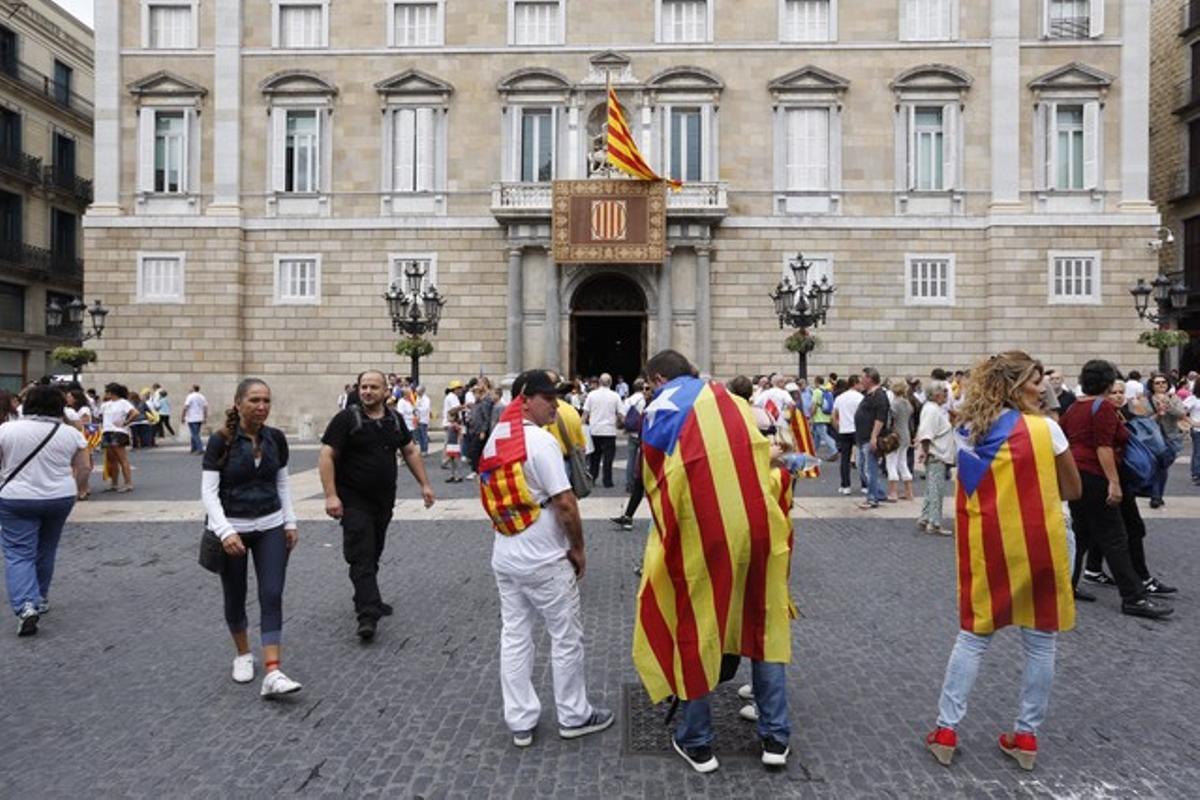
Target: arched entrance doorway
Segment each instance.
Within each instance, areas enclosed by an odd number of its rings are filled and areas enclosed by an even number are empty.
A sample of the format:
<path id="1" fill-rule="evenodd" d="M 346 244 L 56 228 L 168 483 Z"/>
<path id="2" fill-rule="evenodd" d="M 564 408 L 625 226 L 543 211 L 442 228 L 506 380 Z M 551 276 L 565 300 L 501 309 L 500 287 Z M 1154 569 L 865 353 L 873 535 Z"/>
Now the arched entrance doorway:
<path id="1" fill-rule="evenodd" d="M 592 376 L 607 372 L 615 377 L 622 374 L 629 382 L 641 372 L 645 357 L 647 326 L 647 304 L 645 294 L 635 281 L 619 274 L 606 273 L 587 279 L 575 290 L 571 303 L 570 371 L 572 375 Z"/>

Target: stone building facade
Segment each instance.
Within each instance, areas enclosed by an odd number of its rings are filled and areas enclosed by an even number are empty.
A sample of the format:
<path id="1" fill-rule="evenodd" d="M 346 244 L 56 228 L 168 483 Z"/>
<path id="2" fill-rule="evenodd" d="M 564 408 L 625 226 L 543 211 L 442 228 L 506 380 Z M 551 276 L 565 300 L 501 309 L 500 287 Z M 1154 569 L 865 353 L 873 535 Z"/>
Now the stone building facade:
<path id="1" fill-rule="evenodd" d="M 113 308 L 97 378 L 204 384 L 210 397 L 226 395 L 239 375 L 260 374 L 276 387 L 281 425 L 323 421 L 347 377 L 368 364 L 403 371 L 381 295 L 406 261 L 422 260 L 449 303 L 422 377 L 436 396 L 450 378 L 549 364 L 576 373 L 633 371 L 649 351 L 674 345 L 714 376 L 795 368 L 767 296 L 798 251 L 839 287 L 809 370 L 854 370 L 868 363 L 895 374 L 963 364 L 1000 349 L 1023 346 L 1068 371 L 1097 353 L 1131 364 L 1145 361 L 1126 287 L 1156 266 L 1148 242 L 1160 220 L 1149 194 L 1150 0 L 638 0 L 271 0 L 97 0 L 97 199 L 85 222 L 89 258 L 88 291 Z M 668 195 L 668 256 L 661 265 L 555 265 L 548 250 L 551 180 L 588 177 L 589 155 L 602 128 L 606 80 L 615 87 L 643 152 L 657 171 L 684 179 L 684 189 Z"/>
<path id="2" fill-rule="evenodd" d="M 92 31 L 47 0 L 30 0 L 22 3 L 0 2 L 0 388 L 14 390 L 49 372 L 71 372 L 48 358 L 54 347 L 76 343 L 80 329 L 68 323 L 48 328 L 46 308 L 53 303 L 60 310 L 81 297 L 83 289 L 82 233 L 81 220 L 92 195 Z"/>

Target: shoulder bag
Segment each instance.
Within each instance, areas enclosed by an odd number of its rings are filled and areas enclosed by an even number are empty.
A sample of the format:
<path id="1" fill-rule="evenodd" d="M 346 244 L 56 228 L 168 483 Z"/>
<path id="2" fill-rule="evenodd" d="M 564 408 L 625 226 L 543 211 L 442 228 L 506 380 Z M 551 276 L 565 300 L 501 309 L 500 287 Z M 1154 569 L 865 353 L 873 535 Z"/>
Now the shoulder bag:
<path id="1" fill-rule="evenodd" d="M 59 422 L 54 424 L 50 432 L 25 458 L 9 475 L 0 486 L 1 493 L 9 484 L 33 459 L 51 440 L 63 423 Z"/>
<path id="2" fill-rule="evenodd" d="M 590 495 L 593 490 L 594 482 L 587 469 L 583 451 L 572 443 L 561 417 L 556 416 L 556 425 L 560 436 L 569 451 L 566 458 L 570 483 L 576 496 L 581 499 Z"/>

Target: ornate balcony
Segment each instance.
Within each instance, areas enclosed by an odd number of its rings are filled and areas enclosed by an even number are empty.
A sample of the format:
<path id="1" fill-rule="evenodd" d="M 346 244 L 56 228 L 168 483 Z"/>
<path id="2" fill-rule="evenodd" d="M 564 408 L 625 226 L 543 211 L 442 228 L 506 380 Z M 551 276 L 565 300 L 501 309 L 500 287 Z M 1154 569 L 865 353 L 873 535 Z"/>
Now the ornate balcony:
<path id="1" fill-rule="evenodd" d="M 550 216 L 552 199 L 552 183 L 518 183 L 506 182 L 493 184 L 491 210 L 492 214 L 503 222 L 526 220 L 546 219 Z M 669 218 L 702 218 L 715 221 L 724 218 L 728 213 L 727 183 L 721 182 L 693 182 L 684 184 L 680 191 L 667 191 L 667 212 Z"/>
<path id="2" fill-rule="evenodd" d="M 0 264 L 7 269 L 22 273 L 35 280 L 55 280 L 62 282 L 74 283 L 82 280 L 84 264 L 83 260 L 24 243 L 12 241 L 0 241 Z"/>
<path id="3" fill-rule="evenodd" d="M 94 115 L 94 107 L 91 102 L 72 91 L 69 86 L 59 83 L 36 69 L 18 61 L 0 62 L 0 75 L 22 90 L 71 113 L 90 128 Z"/>
<path id="4" fill-rule="evenodd" d="M 11 151 L 7 152 L 0 152 L 0 173 L 9 178 L 30 185 L 39 185 L 42 181 L 42 160 L 20 151 Z"/>
<path id="5" fill-rule="evenodd" d="M 43 167 L 42 183 L 47 190 L 58 193 L 72 199 L 83 206 L 91 205 L 93 197 L 93 185 L 91 180 L 84 179 L 73 172 L 65 170 L 58 165 Z"/>

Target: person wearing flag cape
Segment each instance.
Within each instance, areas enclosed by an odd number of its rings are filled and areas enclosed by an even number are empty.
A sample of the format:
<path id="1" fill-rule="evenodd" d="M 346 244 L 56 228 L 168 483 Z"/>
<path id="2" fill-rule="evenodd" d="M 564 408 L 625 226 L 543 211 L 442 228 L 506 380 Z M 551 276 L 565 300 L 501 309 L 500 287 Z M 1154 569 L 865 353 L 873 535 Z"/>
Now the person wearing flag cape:
<path id="1" fill-rule="evenodd" d="M 554 380 L 546 370 L 533 370 L 520 374 L 513 383 L 513 399 L 505 409 L 484 446 L 478 467 L 481 502 L 495 530 L 492 561 L 501 606 L 500 671 L 505 721 L 518 748 L 531 746 L 542 708 L 532 682 L 535 652 L 533 624 L 540 615 L 550 636 L 553 683 L 560 737 L 569 740 L 605 730 L 615 721 L 613 711 L 592 706 L 588 699 L 585 680 L 582 615 L 578 582 L 585 574 L 586 566 L 582 522 L 557 440 L 543 428 L 554 421 L 558 399 Z"/>
<path id="2" fill-rule="evenodd" d="M 633 661 L 653 704 L 673 695 L 683 703 L 672 740 L 675 751 L 695 770 L 705 774 L 719 767 L 711 746 L 714 739 L 709 696 L 738 656 L 751 658 L 754 698 L 763 764 L 775 768 L 786 764 L 790 734 L 785 669 L 791 654 L 790 621 L 794 614 L 788 590 L 792 528 L 784 506 L 790 507 L 791 476 L 772 465 L 771 443 L 757 430 L 749 405 L 719 384 L 700 380 L 686 357 L 669 349 L 650 358 L 645 372 L 656 393 L 645 411 L 643 429 L 643 479 L 653 521 L 645 549 L 633 644 Z"/>
<path id="3" fill-rule="evenodd" d="M 957 729 L 966 714 L 968 698 L 994 632 L 1011 624 L 1020 628 L 1025 661 L 1019 713 L 1013 730 L 999 735 L 999 748 L 1027 771 L 1033 768 L 1037 753 L 1037 732 L 1045 717 L 1053 681 L 1057 632 L 1074 628 L 1075 610 L 1071 576 L 1073 556 L 1062 505 L 1081 496 L 1081 480 L 1064 433 L 1057 423 L 1040 412 L 1042 365 L 1024 352 L 1014 351 L 995 355 L 974 367 L 959 414 L 955 539 L 960 630 L 947 665 L 938 708 L 937 728 L 926 737 L 926 746 L 940 763 L 949 766 L 957 748 Z"/>

